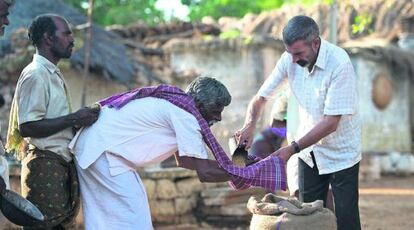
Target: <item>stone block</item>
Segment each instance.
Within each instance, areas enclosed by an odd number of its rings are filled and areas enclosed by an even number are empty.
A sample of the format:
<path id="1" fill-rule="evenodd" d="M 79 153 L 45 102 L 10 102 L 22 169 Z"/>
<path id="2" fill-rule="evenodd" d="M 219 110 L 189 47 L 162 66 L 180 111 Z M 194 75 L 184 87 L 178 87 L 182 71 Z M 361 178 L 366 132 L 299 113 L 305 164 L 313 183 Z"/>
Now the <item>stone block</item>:
<path id="1" fill-rule="evenodd" d="M 408 175 L 413 173 L 414 171 L 414 156 L 410 154 L 406 154 L 397 152 L 390 152 L 380 158 L 381 168 L 381 173 L 386 174 Z"/>
<path id="2" fill-rule="evenodd" d="M 172 216 L 176 215 L 175 207 L 174 205 L 174 201 L 172 200 L 157 200 L 155 201 L 150 201 L 151 215 L 151 216 L 156 218 L 157 219 L 161 216 Z"/>
<path id="3" fill-rule="evenodd" d="M 185 178 L 187 179 L 183 179 L 176 182 L 176 186 L 177 192 L 178 197 L 187 197 L 192 195 L 192 194 L 200 192 L 202 189 L 203 191 L 203 185 L 199 180 L 198 178 Z"/>
<path id="4" fill-rule="evenodd" d="M 153 199 L 156 198 L 156 182 L 154 180 L 148 179 L 143 179 L 142 181 L 144 185 L 147 195 L 149 199 Z"/>
<path id="5" fill-rule="evenodd" d="M 245 217 L 251 216 L 251 214 L 247 207 L 245 203 L 241 204 L 238 204 L 223 206 L 219 209 L 221 209 L 221 215 L 226 216 L 236 216 Z"/>
<path id="6" fill-rule="evenodd" d="M 188 215 L 184 215 L 180 216 L 180 225 L 181 223 L 184 227 L 186 225 L 191 226 L 193 227 L 198 225 L 198 222 L 194 215 L 190 214 L 186 214 Z"/>
<path id="7" fill-rule="evenodd" d="M 146 168 L 143 170 L 139 171 L 141 178 L 162 179 L 171 179 L 175 180 L 178 178 L 180 178 L 197 177 L 197 175 L 195 171 L 177 167 L 173 168 Z"/>
<path id="8" fill-rule="evenodd" d="M 195 208 L 196 204 L 196 197 L 194 196 L 190 196 L 192 197 L 182 198 L 176 198 L 175 201 L 175 209 L 177 214 L 180 215 L 184 214 L 191 213 L 194 208 Z"/>
<path id="9" fill-rule="evenodd" d="M 161 180 L 156 181 L 156 191 L 155 191 L 157 198 L 162 199 L 173 199 L 177 197 L 177 191 L 175 183 L 170 180 L 165 179 L 161 179 Z"/>
<path id="10" fill-rule="evenodd" d="M 267 193 L 264 189 L 256 188 L 252 188 L 240 191 L 236 191 L 228 187 L 221 187 L 223 188 L 218 188 L 206 190 L 202 191 L 201 195 L 202 199 L 202 203 L 207 206 L 218 206 L 236 204 L 241 203 L 246 204 L 251 195 L 263 196 Z"/>
<path id="11" fill-rule="evenodd" d="M 246 204 L 232 204 L 234 205 L 219 206 L 215 206 L 205 207 L 201 209 L 202 211 L 202 215 L 203 215 L 210 218 L 215 218 L 219 217 L 221 218 L 228 217 L 237 218 L 242 217 L 242 218 L 246 217 L 251 216 L 250 212 L 247 208 Z"/>
<path id="12" fill-rule="evenodd" d="M 381 156 L 375 156 L 365 155 L 360 162 L 359 179 L 362 181 L 368 181 L 373 180 L 380 179 L 381 175 L 381 169 L 380 160 Z"/>
<path id="13" fill-rule="evenodd" d="M 201 227 L 197 224 L 180 224 L 176 225 L 172 225 L 174 226 L 169 225 L 163 226 L 156 226 L 155 229 L 158 230 L 199 230 L 200 228 Z"/>
<path id="14" fill-rule="evenodd" d="M 175 225 L 179 223 L 179 217 L 174 215 L 159 215 L 154 218 L 153 219 L 153 224 L 156 225 L 164 225 L 162 226 L 169 225 L 167 226 Z M 157 227 L 156 229 L 158 229 Z"/>

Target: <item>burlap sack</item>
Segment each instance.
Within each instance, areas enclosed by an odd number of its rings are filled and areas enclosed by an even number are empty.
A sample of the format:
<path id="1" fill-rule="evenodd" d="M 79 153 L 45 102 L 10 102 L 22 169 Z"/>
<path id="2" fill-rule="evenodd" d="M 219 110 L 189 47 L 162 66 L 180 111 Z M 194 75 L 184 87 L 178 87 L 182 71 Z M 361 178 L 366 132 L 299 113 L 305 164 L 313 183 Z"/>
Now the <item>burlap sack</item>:
<path id="1" fill-rule="evenodd" d="M 250 197 L 247 207 L 253 215 L 250 226 L 250 230 L 296 230 L 300 229 L 313 230 L 336 230 L 336 216 L 328 209 L 323 207 L 323 201 L 319 200 L 311 203 L 303 203 L 294 198 L 290 198 L 286 199 L 269 193 L 260 201 L 254 196 Z"/>

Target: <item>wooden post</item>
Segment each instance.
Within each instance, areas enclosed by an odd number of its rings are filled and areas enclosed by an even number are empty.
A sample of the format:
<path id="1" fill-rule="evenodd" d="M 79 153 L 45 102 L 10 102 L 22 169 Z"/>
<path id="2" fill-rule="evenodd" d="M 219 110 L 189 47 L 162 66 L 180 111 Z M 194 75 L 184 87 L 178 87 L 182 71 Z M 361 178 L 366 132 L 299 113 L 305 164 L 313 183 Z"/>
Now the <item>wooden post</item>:
<path id="1" fill-rule="evenodd" d="M 329 21 L 330 19 L 329 26 L 329 39 L 332 44 L 337 44 L 337 8 L 337 4 L 336 0 L 333 0 L 330 6 L 330 11 L 329 15 L 330 15 Z"/>
<path id="2" fill-rule="evenodd" d="M 88 17 L 87 22 L 87 26 L 85 42 L 84 61 L 83 82 L 82 94 L 81 101 L 81 107 L 84 107 L 86 104 L 86 100 L 87 82 L 89 75 L 90 58 L 91 54 L 91 50 L 92 30 L 92 24 L 93 8 L 94 2 L 93 0 L 89 0 L 89 6 L 87 15 Z"/>

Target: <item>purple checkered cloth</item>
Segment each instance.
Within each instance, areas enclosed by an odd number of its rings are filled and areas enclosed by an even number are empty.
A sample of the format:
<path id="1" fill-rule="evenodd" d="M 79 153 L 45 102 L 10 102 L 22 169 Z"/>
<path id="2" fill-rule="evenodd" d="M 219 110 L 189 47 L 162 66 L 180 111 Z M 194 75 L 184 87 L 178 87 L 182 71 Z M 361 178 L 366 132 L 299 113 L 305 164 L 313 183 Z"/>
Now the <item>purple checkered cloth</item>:
<path id="1" fill-rule="evenodd" d="M 201 128 L 201 131 L 204 141 L 211 150 L 219 165 L 228 173 L 233 177 L 229 182 L 232 188 L 239 190 L 248 188 L 253 186 L 262 187 L 271 191 L 286 190 L 286 181 L 285 162 L 281 159 L 274 156 L 270 156 L 256 163 L 243 168 L 233 164 L 213 135 L 206 120 L 202 116 L 196 107 L 193 98 L 177 87 L 166 85 L 155 86 L 139 88 L 134 90 L 109 97 L 99 102 L 103 107 L 105 105 L 119 109 L 130 101 L 135 99 L 147 97 L 154 97 L 164 99 L 195 116 Z"/>

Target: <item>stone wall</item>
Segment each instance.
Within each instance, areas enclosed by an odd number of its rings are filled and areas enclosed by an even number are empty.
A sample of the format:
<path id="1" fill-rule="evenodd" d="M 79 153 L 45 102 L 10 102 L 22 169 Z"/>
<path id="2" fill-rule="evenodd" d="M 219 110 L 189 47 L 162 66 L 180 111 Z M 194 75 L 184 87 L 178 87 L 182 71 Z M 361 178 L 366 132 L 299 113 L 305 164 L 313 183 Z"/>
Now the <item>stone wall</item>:
<path id="1" fill-rule="evenodd" d="M 146 171 L 139 171 L 147 192 L 151 209 L 151 214 L 155 226 L 189 224 L 195 224 L 198 222 L 192 213 L 196 206 L 199 193 L 208 186 L 201 184 L 198 180 L 195 172 L 189 170 L 174 168 L 167 169 L 153 169 Z"/>
<path id="2" fill-rule="evenodd" d="M 200 183 L 195 171 L 175 167 L 166 169 L 162 168 L 147 168 L 138 170 L 148 196 L 153 224 L 155 229 L 228 229 L 247 229 L 250 222 L 251 215 L 246 207 L 247 202 L 250 196 L 255 195 L 261 198 L 267 192 L 259 188 L 249 189 L 241 191 L 235 191 L 228 186 L 227 183 Z M 10 166 L 10 174 L 11 186 L 13 191 L 20 192 L 20 165 L 12 163 Z M 19 229 L 19 228 L 0 216 L 0 229 Z M 82 213 L 80 212 L 76 219 L 73 229 L 83 229 L 83 222 Z"/>
<path id="3" fill-rule="evenodd" d="M 176 229 L 185 228 L 192 228 L 196 229 L 200 227 L 210 229 L 243 228 L 247 228 L 250 221 L 251 216 L 246 207 L 248 198 L 252 195 L 264 196 L 265 191 L 258 188 L 241 191 L 234 191 L 225 183 L 202 183 L 199 181 L 195 171 L 179 168 L 170 168 L 166 169 L 158 168 L 139 170 L 141 177 L 146 189 L 150 204 L 152 220 L 155 228 L 162 229 L 174 225 Z"/>

